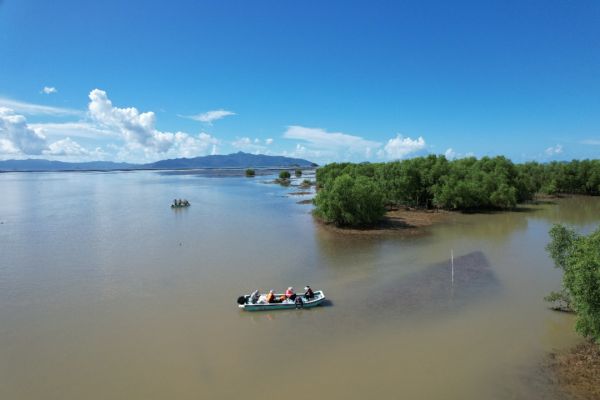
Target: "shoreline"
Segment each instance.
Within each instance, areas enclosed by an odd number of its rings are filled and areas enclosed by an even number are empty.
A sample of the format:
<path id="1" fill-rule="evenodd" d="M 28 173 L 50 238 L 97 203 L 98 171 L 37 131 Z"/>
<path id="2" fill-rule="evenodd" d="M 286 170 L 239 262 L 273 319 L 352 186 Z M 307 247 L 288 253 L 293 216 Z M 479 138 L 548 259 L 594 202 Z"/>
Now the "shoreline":
<path id="1" fill-rule="evenodd" d="M 550 353 L 547 362 L 547 367 L 553 377 L 553 383 L 562 391 L 570 397 L 577 399 L 600 399 L 600 345 L 585 339 L 585 341 L 569 349 L 562 351 Z"/>
<path id="2" fill-rule="evenodd" d="M 319 217 L 313 216 L 316 222 L 327 230 L 332 232 L 349 235 L 379 236 L 380 235 L 403 235 L 408 236 L 425 234 L 426 228 L 445 222 L 453 215 L 458 213 L 454 211 L 436 210 L 397 209 L 386 212 L 384 217 L 380 222 L 373 226 L 361 228 L 357 228 L 339 227 L 334 224 L 324 222 Z"/>

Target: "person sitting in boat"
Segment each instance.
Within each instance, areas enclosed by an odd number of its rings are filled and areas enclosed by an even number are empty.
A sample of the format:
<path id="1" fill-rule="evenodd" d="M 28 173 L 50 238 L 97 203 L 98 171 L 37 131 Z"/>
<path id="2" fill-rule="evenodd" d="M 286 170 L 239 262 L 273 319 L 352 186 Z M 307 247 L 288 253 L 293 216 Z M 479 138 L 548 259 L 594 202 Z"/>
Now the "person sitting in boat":
<path id="1" fill-rule="evenodd" d="M 188 200 L 186 198 L 183 203 L 184 206 L 189 206 L 190 204 Z"/>
<path id="2" fill-rule="evenodd" d="M 310 299 L 314 298 L 314 293 L 310 286 L 308 285 L 304 288 L 305 292 L 304 297 L 308 299 Z"/>
<path id="3" fill-rule="evenodd" d="M 273 290 L 270 290 L 266 297 L 267 304 L 268 303 L 272 303 L 276 302 L 275 296 Z"/>
<path id="4" fill-rule="evenodd" d="M 296 295 L 293 290 L 293 287 L 288 287 L 288 288 L 285 293 L 285 298 L 289 300 L 294 301 L 296 297 Z"/>
<path id="5" fill-rule="evenodd" d="M 250 300 L 252 304 L 256 304 L 258 302 L 260 295 L 260 294 L 259 290 L 256 290 L 251 294 L 250 299 Z"/>

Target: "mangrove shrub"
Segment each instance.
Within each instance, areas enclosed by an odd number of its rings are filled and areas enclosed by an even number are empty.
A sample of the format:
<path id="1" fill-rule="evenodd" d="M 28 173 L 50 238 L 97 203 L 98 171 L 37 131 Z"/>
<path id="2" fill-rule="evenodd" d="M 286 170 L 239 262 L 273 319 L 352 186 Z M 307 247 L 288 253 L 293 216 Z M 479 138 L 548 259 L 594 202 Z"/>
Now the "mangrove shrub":
<path id="1" fill-rule="evenodd" d="M 348 174 L 344 174 L 337 177 L 330 182 L 328 186 L 319 191 L 315 199 L 315 214 L 327 222 L 333 223 L 339 226 L 366 226 L 371 225 L 379 221 L 383 216 L 385 212 L 383 201 L 383 197 L 380 190 L 375 183 L 366 177 L 360 176 L 355 178 Z"/>
<path id="2" fill-rule="evenodd" d="M 594 232 L 587 236 L 578 234 L 572 230 L 562 225 L 554 225 L 550 231 L 551 242 L 547 245 L 547 250 L 555 263 L 556 267 L 561 268 L 563 272 L 562 290 L 551 294 L 546 300 L 561 301 L 573 310 L 577 314 L 576 330 L 585 337 L 590 337 L 600 343 L 600 227 Z"/>
<path id="3" fill-rule="evenodd" d="M 279 175 L 279 179 L 283 180 L 290 179 L 291 175 L 289 171 L 285 170 L 281 171 L 280 171 Z"/>

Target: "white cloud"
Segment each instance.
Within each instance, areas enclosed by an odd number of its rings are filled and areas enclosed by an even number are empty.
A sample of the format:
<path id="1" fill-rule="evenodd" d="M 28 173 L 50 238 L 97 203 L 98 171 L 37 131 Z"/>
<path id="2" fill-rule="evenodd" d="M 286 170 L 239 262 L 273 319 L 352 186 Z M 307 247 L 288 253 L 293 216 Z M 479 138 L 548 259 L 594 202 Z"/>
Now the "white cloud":
<path id="1" fill-rule="evenodd" d="M 269 138 L 265 140 L 265 144 L 267 145 L 271 145 L 272 144 L 274 140 L 271 138 Z"/>
<path id="2" fill-rule="evenodd" d="M 207 154 L 209 150 L 216 151 L 216 145 L 220 143 L 216 138 L 206 133 L 202 132 L 197 136 L 191 136 L 186 133 L 178 132 L 175 136 L 173 147 L 169 153 L 176 157 L 194 157 Z"/>
<path id="3" fill-rule="evenodd" d="M 58 136 L 62 137 L 66 136 L 73 137 L 89 138 L 93 139 L 113 137 L 120 137 L 120 134 L 111 129 L 107 129 L 92 123 L 83 121 L 77 122 L 51 123 L 30 123 L 29 126 L 33 129 L 42 133 L 46 136 Z"/>
<path id="4" fill-rule="evenodd" d="M 563 152 L 563 148 L 562 145 L 558 144 L 556 146 L 547 148 L 545 151 L 546 155 L 551 156 L 557 155 L 562 153 Z"/>
<path id="5" fill-rule="evenodd" d="M 425 140 L 421 137 L 415 140 L 414 140 L 409 137 L 404 137 L 399 134 L 394 138 L 390 139 L 386 144 L 383 149 L 377 153 L 381 157 L 391 159 L 398 159 L 403 158 L 408 155 L 425 149 L 426 145 Z"/>
<path id="6" fill-rule="evenodd" d="M 9 140 L 0 137 L 0 156 L 5 155 L 16 155 L 21 154 L 20 150 Z"/>
<path id="7" fill-rule="evenodd" d="M 446 158 L 446 159 L 451 160 L 455 159 L 457 155 L 457 154 L 452 148 L 448 148 L 444 154 Z"/>
<path id="8" fill-rule="evenodd" d="M 316 149 L 325 149 L 342 151 L 363 153 L 366 148 L 380 147 L 380 143 L 364 139 L 361 137 L 338 132 L 328 132 L 323 129 L 317 128 L 310 128 L 299 126 L 289 126 L 283 136 L 284 138 L 302 140 L 306 142 L 312 147 Z"/>
<path id="9" fill-rule="evenodd" d="M 58 92 L 58 90 L 54 87 L 44 86 L 44 87 L 41 91 L 42 93 L 47 94 L 53 94 Z"/>
<path id="10" fill-rule="evenodd" d="M 197 121 L 206 123 L 210 124 L 215 121 L 223 118 L 229 116 L 236 115 L 236 113 L 226 110 L 220 109 L 218 110 L 214 110 L 203 113 L 198 114 L 189 116 L 180 116 L 182 117 L 192 119 Z"/>
<path id="11" fill-rule="evenodd" d="M 184 132 L 173 133 L 160 131 L 155 128 L 156 118 L 154 112 L 139 112 L 135 107 L 121 108 L 113 106 L 105 91 L 95 89 L 90 92 L 89 115 L 102 129 L 115 131 L 122 137 L 126 144 L 127 150 L 121 153 L 121 156 L 130 155 L 147 160 L 168 157 L 191 157 L 206 154 L 212 146 L 220 142 L 209 134 L 202 132 L 196 137 Z"/>
<path id="12" fill-rule="evenodd" d="M 257 154 L 260 153 L 268 153 L 266 145 L 261 145 L 260 139 L 256 138 L 253 140 L 248 137 L 241 137 L 243 138 L 238 138 L 230 144 L 236 149 Z"/>
<path id="13" fill-rule="evenodd" d="M 116 129 L 121 133 L 126 142 L 143 146 L 153 146 L 160 148 L 165 139 L 161 132 L 155 130 L 155 114 L 151 112 L 140 113 L 135 107 L 123 108 L 119 108 L 113 106 L 105 91 L 95 89 L 90 92 L 89 96 L 90 102 L 88 106 L 89 112 L 92 119 L 104 127 Z"/>
<path id="14" fill-rule="evenodd" d="M 81 156 L 88 155 L 91 153 L 85 149 L 76 142 L 67 137 L 67 138 L 53 142 L 48 147 L 48 149 L 43 152 L 45 155 L 62 156 Z"/>
<path id="15" fill-rule="evenodd" d="M 46 139 L 43 134 L 35 130 L 28 126 L 26 119 L 23 115 L 16 114 L 13 110 L 4 107 L 0 107 L 0 138 L 2 142 L 1 148 L 3 152 L 13 154 L 17 151 L 27 155 L 39 155 L 47 148 Z"/>
<path id="16" fill-rule="evenodd" d="M 5 107 L 11 109 L 17 113 L 28 115 L 38 115 L 61 116 L 80 116 L 84 114 L 82 111 L 72 109 L 48 106 L 18 101 L 2 97 L 0 97 L 0 107 Z"/>

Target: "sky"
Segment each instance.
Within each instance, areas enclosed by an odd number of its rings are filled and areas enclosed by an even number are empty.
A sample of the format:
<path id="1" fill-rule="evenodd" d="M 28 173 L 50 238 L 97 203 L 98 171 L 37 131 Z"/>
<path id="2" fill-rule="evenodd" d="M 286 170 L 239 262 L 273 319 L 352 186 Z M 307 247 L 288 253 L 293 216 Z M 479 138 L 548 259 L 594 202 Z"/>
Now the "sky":
<path id="1" fill-rule="evenodd" d="M 40 158 L 67 161 L 97 160 L 147 162 L 170 158 L 246 152 L 299 157 L 320 163 L 339 161 L 386 161 L 430 154 L 444 154 L 449 158 L 504 155 L 517 162 L 600 158 L 600 1 L 451 1 L 226 1 L 176 0 L 164 1 L 0 0 L 0 159 Z"/>

